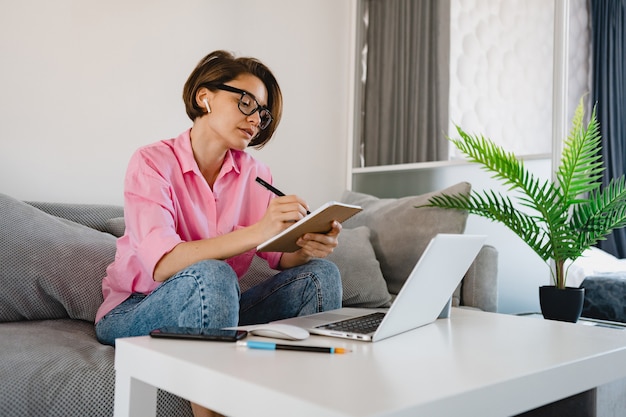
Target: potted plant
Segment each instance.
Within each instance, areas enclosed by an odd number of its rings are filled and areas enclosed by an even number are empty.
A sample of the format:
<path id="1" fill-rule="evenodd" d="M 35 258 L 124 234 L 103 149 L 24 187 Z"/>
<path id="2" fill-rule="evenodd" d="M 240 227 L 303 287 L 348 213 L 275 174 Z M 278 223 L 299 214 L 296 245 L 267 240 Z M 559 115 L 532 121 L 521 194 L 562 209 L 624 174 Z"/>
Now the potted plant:
<path id="1" fill-rule="evenodd" d="M 525 168 L 523 161 L 482 136 L 469 135 L 457 126 L 460 138 L 450 140 L 470 161 L 481 165 L 513 193 L 513 201 L 509 196 L 493 190 L 473 191 L 468 195 L 444 195 L 432 197 L 426 206 L 463 210 L 503 224 L 516 234 L 549 265 L 554 286 L 540 287 L 540 304 L 545 318 L 576 322 L 581 314 L 585 289 L 572 289 L 566 286 L 566 261 L 574 261 L 587 249 L 606 237 L 612 230 L 626 226 L 626 189 L 624 176 L 612 180 L 601 190 L 601 179 L 604 168 L 600 156 L 601 137 L 594 107 L 590 120 L 586 126 L 583 121 L 584 113 L 582 98 L 574 114 L 570 133 L 564 144 L 560 163 L 555 172 L 555 180 L 544 180 L 537 178 Z M 565 301 L 546 301 L 545 297 L 548 292 L 558 297 L 575 298 L 577 304 L 572 315 L 566 312 Z M 573 297 L 568 290 L 579 291 Z"/>

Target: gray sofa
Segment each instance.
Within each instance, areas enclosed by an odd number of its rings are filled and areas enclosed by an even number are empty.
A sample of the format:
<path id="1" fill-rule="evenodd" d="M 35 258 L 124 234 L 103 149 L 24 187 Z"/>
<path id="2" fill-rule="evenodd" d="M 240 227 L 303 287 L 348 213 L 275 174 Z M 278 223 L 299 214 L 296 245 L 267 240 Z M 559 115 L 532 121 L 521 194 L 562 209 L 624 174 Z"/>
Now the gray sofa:
<path id="1" fill-rule="evenodd" d="M 96 340 L 93 327 L 94 314 L 102 300 L 101 280 L 115 253 L 115 239 L 124 232 L 123 209 L 119 206 L 24 202 L 0 193 L 0 416 L 57 416 L 62 417 L 109 416 L 113 414 L 114 390 L 114 348 L 102 345 Z M 343 305 L 372 307 L 387 306 L 429 241 L 435 233 L 462 233 L 465 227 L 466 213 L 414 207 L 424 203 L 429 195 L 380 200 L 368 195 L 346 192 L 342 201 L 363 205 L 364 211 L 346 222 L 337 248 L 330 258 L 341 270 L 344 289 Z M 493 247 L 485 246 L 453 296 L 453 305 L 474 307 L 489 311 L 497 310 L 497 252 Z M 159 416 L 191 416 L 188 402 L 166 392 L 159 392 L 157 410 Z M 241 283 L 242 291 L 272 273 L 260 262 L 256 262 Z M 461 182 L 445 191 L 469 193 L 469 184 Z"/>

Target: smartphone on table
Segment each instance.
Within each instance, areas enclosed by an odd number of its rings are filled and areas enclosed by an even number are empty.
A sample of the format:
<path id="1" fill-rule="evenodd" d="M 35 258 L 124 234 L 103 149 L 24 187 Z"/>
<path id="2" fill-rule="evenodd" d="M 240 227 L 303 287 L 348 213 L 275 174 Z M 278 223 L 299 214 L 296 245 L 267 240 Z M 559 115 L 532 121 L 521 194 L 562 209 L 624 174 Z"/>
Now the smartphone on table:
<path id="1" fill-rule="evenodd" d="M 202 328 L 182 327 L 164 327 L 150 331 L 150 336 L 160 338 L 188 339 L 195 340 L 234 342 L 247 336 L 247 331 L 243 330 L 217 329 Z"/>

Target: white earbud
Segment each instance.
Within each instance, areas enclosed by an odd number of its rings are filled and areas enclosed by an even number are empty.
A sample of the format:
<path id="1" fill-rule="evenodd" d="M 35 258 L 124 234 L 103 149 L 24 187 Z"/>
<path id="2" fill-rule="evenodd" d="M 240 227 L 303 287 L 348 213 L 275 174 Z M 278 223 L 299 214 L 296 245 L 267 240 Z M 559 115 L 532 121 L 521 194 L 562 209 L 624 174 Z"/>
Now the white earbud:
<path id="1" fill-rule="evenodd" d="M 211 113 L 211 108 L 210 110 L 209 104 L 207 98 L 203 99 L 203 101 L 205 105 L 206 110 L 207 108 L 207 113 Z"/>

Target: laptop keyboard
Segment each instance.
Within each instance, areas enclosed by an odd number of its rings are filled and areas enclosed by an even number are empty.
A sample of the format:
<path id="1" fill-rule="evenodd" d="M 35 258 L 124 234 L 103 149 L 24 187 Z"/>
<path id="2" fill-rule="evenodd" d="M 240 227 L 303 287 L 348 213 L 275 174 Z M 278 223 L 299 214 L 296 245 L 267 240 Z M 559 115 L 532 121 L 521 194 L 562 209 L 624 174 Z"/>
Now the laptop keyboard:
<path id="1" fill-rule="evenodd" d="M 318 326 L 315 328 L 340 331 L 351 333 L 357 333 L 366 334 L 374 332 L 379 326 L 385 315 L 383 312 L 377 312 L 367 315 L 330 323 Z"/>

